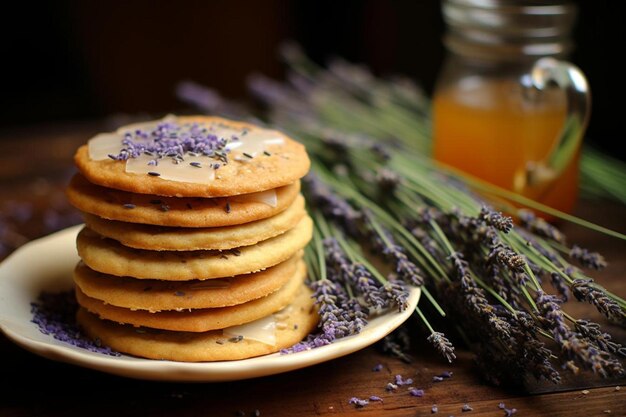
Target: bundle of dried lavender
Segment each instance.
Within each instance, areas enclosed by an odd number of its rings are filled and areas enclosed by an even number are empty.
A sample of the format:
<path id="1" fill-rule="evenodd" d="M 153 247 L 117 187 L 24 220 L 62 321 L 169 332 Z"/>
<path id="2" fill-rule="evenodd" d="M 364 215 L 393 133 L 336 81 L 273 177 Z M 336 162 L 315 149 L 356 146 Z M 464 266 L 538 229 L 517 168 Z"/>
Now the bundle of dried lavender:
<path id="1" fill-rule="evenodd" d="M 360 332 L 371 311 L 382 308 L 406 308 L 406 285 L 421 285 L 423 293 L 422 303 L 429 303 L 442 316 L 452 319 L 468 346 L 475 351 L 477 362 L 493 382 L 514 381 L 528 373 L 558 383 L 560 379 L 557 362 L 576 373 L 582 367 L 603 376 L 621 375 L 624 371 L 620 358 L 626 351 L 595 323 L 571 317 L 561 309 L 561 303 L 569 298 L 591 303 L 610 320 L 622 324 L 626 323 L 626 301 L 602 288 L 571 262 L 598 268 L 604 266 L 603 258 L 575 246 L 569 247 L 560 231 L 528 211 L 504 205 L 500 209 L 520 219 L 520 227 L 514 227 L 512 219 L 496 210 L 466 187 L 465 179 L 434 166 L 426 156 L 429 118 L 424 96 L 407 81 L 382 82 L 361 69 L 339 62 L 322 71 L 291 47 L 282 51 L 292 69 L 286 84 L 259 77 L 250 78 L 251 92 L 264 104 L 269 121 L 304 141 L 313 161 L 313 174 L 306 179 L 304 189 L 316 222 L 314 242 L 305 253 L 322 318 L 320 332 L 291 349 L 295 351 L 327 344 L 339 337 Z M 423 304 L 415 310 L 429 332 L 428 340 L 448 360 L 454 360 L 454 349 L 447 338 L 430 324 L 435 317 L 425 317 Z M 383 272 L 369 262 L 368 250 L 386 262 L 389 271 Z M 557 295 L 549 295 L 543 282 L 551 283 Z"/>

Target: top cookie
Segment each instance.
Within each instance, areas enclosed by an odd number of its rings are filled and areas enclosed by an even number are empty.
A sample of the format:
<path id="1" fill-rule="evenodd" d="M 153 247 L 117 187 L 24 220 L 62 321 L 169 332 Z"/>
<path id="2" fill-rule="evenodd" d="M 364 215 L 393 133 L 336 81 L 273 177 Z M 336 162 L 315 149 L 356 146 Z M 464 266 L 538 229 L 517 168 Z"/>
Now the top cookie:
<path id="1" fill-rule="evenodd" d="M 278 131 L 261 128 L 252 124 L 207 116 L 169 116 L 161 120 L 126 126 L 112 133 L 100 134 L 91 139 L 88 144 L 79 148 L 74 159 L 80 171 L 90 182 L 107 187 L 136 193 L 180 197 L 216 197 L 231 196 L 272 189 L 292 183 L 305 175 L 309 171 L 310 163 L 304 146 Z"/>

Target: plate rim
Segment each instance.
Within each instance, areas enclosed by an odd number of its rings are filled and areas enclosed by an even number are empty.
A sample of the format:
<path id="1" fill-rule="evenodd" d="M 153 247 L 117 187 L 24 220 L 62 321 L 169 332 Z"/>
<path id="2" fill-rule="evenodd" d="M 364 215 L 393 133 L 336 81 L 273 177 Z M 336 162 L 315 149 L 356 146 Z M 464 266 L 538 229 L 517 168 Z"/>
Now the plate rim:
<path id="1" fill-rule="evenodd" d="M 344 356 L 365 348 L 381 339 L 394 330 L 410 317 L 418 302 L 421 294 L 420 287 L 410 287 L 409 307 L 402 312 L 390 311 L 371 320 L 361 333 L 340 339 L 328 345 L 305 351 L 286 354 L 276 353 L 241 360 L 210 362 L 185 362 L 145 359 L 123 354 L 119 356 L 110 356 L 80 348 L 58 341 L 51 335 L 44 335 L 49 341 L 36 340 L 17 330 L 11 324 L 16 321 L 3 316 L 0 310 L 0 330 L 10 340 L 19 346 L 37 355 L 53 360 L 120 376 L 145 380 L 155 380 L 177 382 L 215 382 L 248 379 L 278 374 L 315 365 Z M 66 246 L 75 241 L 75 236 L 84 225 L 76 225 L 29 242 L 17 249 L 0 263 L 0 298 L 6 290 L 5 286 L 4 271 L 19 264 L 21 258 L 33 252 L 59 241 Z M 31 330 L 39 331 L 37 325 L 31 321 L 25 322 L 18 320 L 16 324 L 27 324 Z M 71 271 L 74 265 L 68 265 L 68 283 L 71 283 Z M 62 250 L 76 250 L 68 246 Z"/>

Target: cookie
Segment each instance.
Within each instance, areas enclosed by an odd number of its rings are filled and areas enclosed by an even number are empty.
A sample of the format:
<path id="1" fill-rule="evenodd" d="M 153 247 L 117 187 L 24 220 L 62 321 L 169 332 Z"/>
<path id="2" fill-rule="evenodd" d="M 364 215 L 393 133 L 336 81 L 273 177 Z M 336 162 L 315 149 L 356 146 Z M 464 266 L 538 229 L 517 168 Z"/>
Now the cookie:
<path id="1" fill-rule="evenodd" d="M 296 272 L 297 267 L 301 260 L 301 252 L 284 262 L 260 272 L 239 276 L 202 281 L 180 281 L 142 280 L 126 277 L 116 277 L 93 271 L 81 262 L 74 270 L 74 282 L 86 296 L 103 301 L 110 305 L 135 310 L 146 310 L 154 313 L 162 310 L 193 309 L 223 307 L 240 304 L 271 294 L 281 288 Z"/>
<path id="2" fill-rule="evenodd" d="M 194 362 L 239 360 L 277 352 L 284 348 L 292 346 L 300 341 L 313 331 L 319 319 L 311 298 L 312 292 L 303 285 L 291 305 L 273 316 L 275 319 L 274 340 L 262 342 L 245 336 L 242 338 L 230 335 L 239 333 L 238 328 L 230 329 L 234 332 L 218 330 L 201 333 L 162 331 L 148 329 L 138 329 L 130 325 L 122 325 L 109 321 L 103 320 L 81 308 L 77 314 L 77 320 L 83 330 L 88 336 L 117 351 L 149 359 Z"/>
<path id="3" fill-rule="evenodd" d="M 156 329 L 176 331 L 201 332 L 235 326 L 254 321 L 274 313 L 290 304 L 298 290 L 303 284 L 306 274 L 306 268 L 302 262 L 292 277 L 284 286 L 277 291 L 264 297 L 241 304 L 227 307 L 198 309 L 188 309 L 181 311 L 164 311 L 152 313 L 145 310 L 133 310 L 109 305 L 102 301 L 87 296 L 76 286 L 76 296 L 78 303 L 92 313 L 96 314 L 101 318 L 124 324 L 131 324 L 138 327 L 148 327 Z"/>
<path id="4" fill-rule="evenodd" d="M 79 174 L 72 178 L 66 192 L 69 202 L 81 211 L 106 219 L 135 223 L 177 227 L 220 227 L 246 223 L 274 216 L 288 208 L 300 193 L 300 181 L 276 189 L 264 192 L 227 198 L 171 198 L 145 194 L 135 194 L 103 187 L 92 184 Z"/>
<path id="5" fill-rule="evenodd" d="M 305 216 L 296 227 L 285 233 L 250 246 L 224 251 L 150 251 L 128 248 L 113 240 L 104 238 L 87 228 L 82 229 L 77 238 L 77 250 L 84 263 L 92 269 L 104 273 L 117 276 L 128 276 L 136 278 L 181 281 L 197 279 L 201 280 L 226 277 L 259 271 L 284 261 L 306 246 L 312 236 L 313 223 L 309 216 Z"/>
<path id="6" fill-rule="evenodd" d="M 90 214 L 84 213 L 84 220 L 88 227 L 103 236 L 116 240 L 125 246 L 138 249 L 179 251 L 190 250 L 225 250 L 243 246 L 248 246 L 281 234 L 293 228 L 306 215 L 303 196 L 298 196 L 292 205 L 282 212 L 271 217 L 240 225 L 206 228 L 180 228 L 146 225 L 108 220 Z"/>
<path id="7" fill-rule="evenodd" d="M 74 160 L 81 173 L 92 183 L 106 187 L 135 193 L 179 197 L 220 197 L 251 193 L 282 187 L 295 182 L 309 172 L 310 162 L 304 146 L 280 132 L 261 128 L 252 124 L 207 116 L 176 117 L 134 126 L 129 129 L 123 127 L 112 133 L 99 135 L 77 150 Z M 128 160 L 113 160 L 108 155 L 117 156 Z"/>

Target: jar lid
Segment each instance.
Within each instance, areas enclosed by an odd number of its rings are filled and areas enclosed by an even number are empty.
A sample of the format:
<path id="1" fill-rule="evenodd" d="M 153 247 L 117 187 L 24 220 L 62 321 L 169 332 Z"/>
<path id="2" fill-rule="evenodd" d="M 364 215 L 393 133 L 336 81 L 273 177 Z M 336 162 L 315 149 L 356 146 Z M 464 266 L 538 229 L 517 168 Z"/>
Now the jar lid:
<path id="1" fill-rule="evenodd" d="M 550 2 L 535 0 L 516 1 L 512 0 L 443 0 L 442 5 L 443 17 L 449 29 L 444 39 L 446 46 L 457 53 L 487 55 L 502 57 L 531 56 L 529 57 L 563 55 L 570 51 L 573 45 L 570 39 L 570 34 L 576 19 L 577 6 L 567 1 L 554 1 Z"/>

